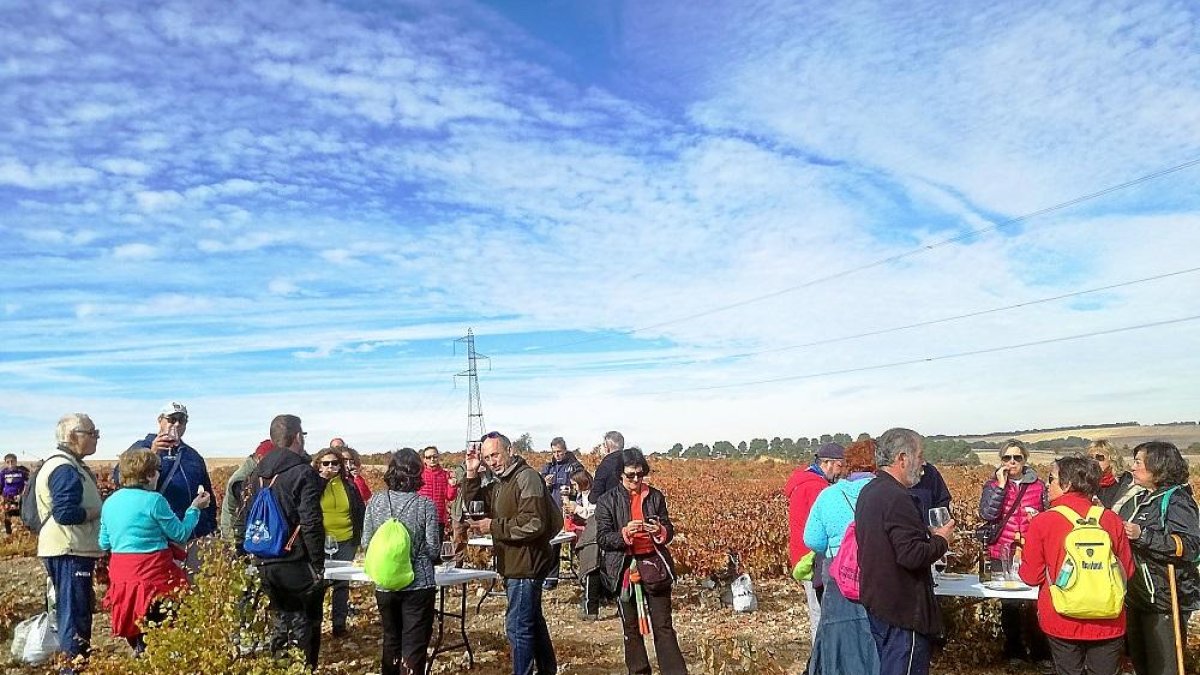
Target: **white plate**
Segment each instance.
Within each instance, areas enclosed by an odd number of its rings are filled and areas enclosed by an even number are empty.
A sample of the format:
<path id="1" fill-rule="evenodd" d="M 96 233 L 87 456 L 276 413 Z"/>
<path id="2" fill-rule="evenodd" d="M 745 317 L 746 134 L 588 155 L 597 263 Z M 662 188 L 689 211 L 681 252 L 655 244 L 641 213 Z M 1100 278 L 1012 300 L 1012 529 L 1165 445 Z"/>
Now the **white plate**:
<path id="1" fill-rule="evenodd" d="M 1012 592 L 1024 592 L 1032 588 L 1019 581 L 985 581 L 982 585 L 990 590 Z"/>

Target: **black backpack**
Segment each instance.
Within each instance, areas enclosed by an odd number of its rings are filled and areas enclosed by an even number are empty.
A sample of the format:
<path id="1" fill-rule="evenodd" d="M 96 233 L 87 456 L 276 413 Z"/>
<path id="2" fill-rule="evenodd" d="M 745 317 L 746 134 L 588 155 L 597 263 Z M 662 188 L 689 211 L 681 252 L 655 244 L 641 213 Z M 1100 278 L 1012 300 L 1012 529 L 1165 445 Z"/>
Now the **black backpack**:
<path id="1" fill-rule="evenodd" d="M 43 461 L 32 472 L 22 492 L 20 499 L 20 520 L 32 533 L 37 534 L 45 523 L 39 516 L 36 494 L 37 479 L 41 469 L 45 462 Z"/>

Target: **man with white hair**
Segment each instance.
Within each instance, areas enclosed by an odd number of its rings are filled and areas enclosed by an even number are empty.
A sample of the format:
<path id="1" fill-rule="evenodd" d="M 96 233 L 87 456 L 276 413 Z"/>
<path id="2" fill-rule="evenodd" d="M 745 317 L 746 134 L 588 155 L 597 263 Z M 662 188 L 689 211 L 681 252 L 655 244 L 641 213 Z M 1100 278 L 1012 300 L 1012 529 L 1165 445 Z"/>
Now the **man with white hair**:
<path id="1" fill-rule="evenodd" d="M 893 428 L 883 433 L 877 441 L 875 456 L 878 473 L 861 491 L 855 510 L 855 522 L 861 585 L 861 603 L 865 608 L 880 659 L 880 675 L 926 675 L 929 671 L 932 642 L 943 634 L 944 627 L 939 606 L 934 594 L 930 567 L 947 552 L 954 525 L 953 520 L 941 527 L 927 527 L 908 490 L 919 482 L 923 460 L 923 438 L 911 429 Z"/>
<path id="2" fill-rule="evenodd" d="M 605 455 L 597 467 L 594 478 L 592 488 L 589 493 L 588 500 L 593 504 L 598 504 L 599 498 L 605 493 L 621 485 L 620 474 L 622 470 L 622 463 L 621 454 L 625 446 L 625 440 L 621 432 L 613 430 L 605 433 L 604 440 Z"/>
<path id="3" fill-rule="evenodd" d="M 42 560 L 56 592 L 56 614 L 59 649 L 71 657 L 88 655 L 90 648 L 94 594 L 92 577 L 96 561 L 102 554 L 99 544 L 101 500 L 95 476 L 83 460 L 96 452 L 100 432 L 87 414 L 73 413 L 61 417 L 56 428 L 57 449 L 48 456 L 37 472 L 33 492 L 41 525 L 38 535 L 38 556 Z"/>

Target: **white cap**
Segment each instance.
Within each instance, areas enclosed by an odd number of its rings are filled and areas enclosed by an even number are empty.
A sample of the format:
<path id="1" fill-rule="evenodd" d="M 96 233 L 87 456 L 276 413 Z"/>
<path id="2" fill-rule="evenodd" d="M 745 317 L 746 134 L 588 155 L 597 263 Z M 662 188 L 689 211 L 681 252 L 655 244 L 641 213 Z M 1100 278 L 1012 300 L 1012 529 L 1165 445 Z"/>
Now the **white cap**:
<path id="1" fill-rule="evenodd" d="M 188 415 L 187 409 L 185 405 L 176 401 L 172 401 L 165 404 L 160 411 L 159 417 L 164 417 L 176 414 L 181 414 L 187 417 Z"/>

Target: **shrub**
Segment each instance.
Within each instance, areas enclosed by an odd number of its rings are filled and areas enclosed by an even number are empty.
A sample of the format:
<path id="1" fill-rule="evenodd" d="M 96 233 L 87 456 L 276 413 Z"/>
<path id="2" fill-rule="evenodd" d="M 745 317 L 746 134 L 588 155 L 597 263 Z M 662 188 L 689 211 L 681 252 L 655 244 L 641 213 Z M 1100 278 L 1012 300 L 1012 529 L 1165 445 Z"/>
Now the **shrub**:
<path id="1" fill-rule="evenodd" d="M 299 674 L 306 672 L 302 655 L 296 649 L 275 659 L 267 654 L 246 654 L 240 645 L 266 645 L 267 623 L 265 598 L 247 608 L 243 600 L 244 594 L 257 595 L 258 577 L 249 573 L 246 561 L 235 554 L 232 544 L 216 539 L 209 541 L 202 550 L 202 567 L 191 590 L 168 603 L 168 613 L 174 617 L 163 624 L 146 626 L 147 649 L 141 658 L 134 658 L 131 652 L 94 654 L 87 672 L 98 675 L 123 675 L 130 672 L 172 674 L 179 673 L 185 664 L 188 672 L 219 673 L 234 675 Z"/>

